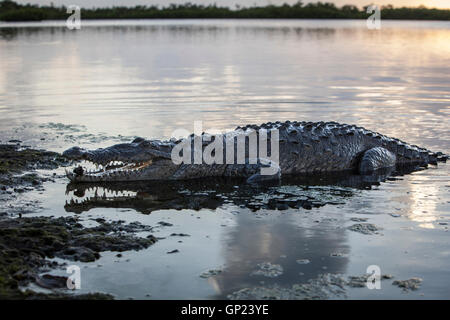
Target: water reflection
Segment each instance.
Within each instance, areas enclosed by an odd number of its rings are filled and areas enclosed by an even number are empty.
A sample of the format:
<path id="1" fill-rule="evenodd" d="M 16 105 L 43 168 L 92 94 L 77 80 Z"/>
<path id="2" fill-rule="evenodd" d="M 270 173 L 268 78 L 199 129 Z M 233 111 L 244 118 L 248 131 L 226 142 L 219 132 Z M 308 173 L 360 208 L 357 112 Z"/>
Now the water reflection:
<path id="1" fill-rule="evenodd" d="M 281 120 L 331 120 L 357 124 L 412 143 L 438 149 L 449 148 L 448 120 L 450 69 L 449 25 L 445 22 L 414 24 L 403 22 L 387 22 L 380 33 L 370 32 L 361 21 L 125 21 L 88 22 L 82 30 L 73 32 L 55 24 L 3 24 L 0 28 L 0 103 L 3 117 L 0 121 L 2 128 L 23 124 L 24 120 L 38 123 L 59 122 L 85 125 L 90 132 L 169 138 L 174 129 L 182 127 L 190 131 L 194 120 L 203 119 L 207 131 L 230 129 L 242 124 Z"/>
<path id="2" fill-rule="evenodd" d="M 325 273 L 342 274 L 346 272 L 349 261 L 348 256 L 350 248 L 347 242 L 347 232 L 343 227 L 343 219 L 333 221 L 329 230 L 306 225 L 284 218 L 269 222 L 262 220 L 257 221 L 245 215 L 239 215 L 236 219 L 236 225 L 228 237 L 223 249 L 225 268 L 218 276 L 208 279 L 211 286 L 215 288 L 218 298 L 225 298 L 229 294 L 246 287 L 278 285 L 284 287 L 291 287 L 293 283 L 304 283 L 308 280 L 317 278 L 321 274 Z M 258 269 L 257 264 L 268 263 L 282 266 L 282 274 L 274 278 L 251 274 Z"/>
<path id="3" fill-rule="evenodd" d="M 66 191 L 70 199 L 65 206 L 66 212 L 82 213 L 97 208 L 129 208 L 145 214 L 160 210 L 181 210 L 188 209 L 199 210 L 220 208 L 234 212 L 233 225 L 221 241 L 222 245 L 220 256 L 223 261 L 223 266 L 219 275 L 206 279 L 215 293 L 214 298 L 225 298 L 229 294 L 244 287 L 275 284 L 288 287 L 293 283 L 302 283 L 318 277 L 323 273 L 345 273 L 349 259 L 350 248 L 347 242 L 347 231 L 343 226 L 346 219 L 343 215 L 325 219 L 319 229 L 311 219 L 304 220 L 311 208 L 344 203 L 358 194 L 360 190 L 368 190 L 384 181 L 394 174 L 401 174 L 389 171 L 378 175 L 366 176 L 344 173 L 335 175 L 300 177 L 285 177 L 282 183 L 256 187 L 247 185 L 242 180 L 220 179 L 168 182 L 161 184 L 152 182 L 68 184 Z M 251 275 L 257 268 L 258 264 L 266 262 L 278 265 L 283 269 L 282 275 L 272 278 Z M 285 210 L 297 213 L 272 219 L 272 215 Z M 257 219 L 248 213 L 248 209 L 257 213 L 262 219 Z"/>
<path id="4" fill-rule="evenodd" d="M 166 181 L 162 184 L 154 181 L 101 183 L 69 183 L 66 189 L 67 201 L 64 209 L 69 212 L 80 213 L 96 208 L 128 208 L 147 214 L 157 210 L 170 209 L 192 209 L 196 210 L 205 209 L 215 209 L 225 204 L 232 204 L 256 211 L 261 209 L 280 210 L 285 210 L 289 208 L 302 209 L 309 209 L 323 206 L 327 204 L 337 204 L 350 197 L 358 190 L 367 190 L 394 175 L 398 175 L 411 172 L 414 168 L 406 168 L 395 172 L 391 169 L 372 175 L 359 175 L 351 173 L 340 173 L 324 175 L 315 175 L 299 177 L 284 177 L 282 183 L 271 183 L 257 187 L 246 184 L 243 179 L 227 179 L 223 178 L 201 179 L 189 181 Z"/>

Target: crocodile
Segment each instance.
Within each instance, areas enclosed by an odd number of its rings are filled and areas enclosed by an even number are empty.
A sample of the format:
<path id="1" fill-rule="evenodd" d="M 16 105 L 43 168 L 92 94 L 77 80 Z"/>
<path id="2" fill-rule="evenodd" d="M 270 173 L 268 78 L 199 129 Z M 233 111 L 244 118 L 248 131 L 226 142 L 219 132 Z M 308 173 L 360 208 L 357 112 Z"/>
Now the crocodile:
<path id="1" fill-rule="evenodd" d="M 445 162 L 449 156 L 441 152 L 436 152 L 354 125 L 342 124 L 335 122 L 278 121 L 265 123 L 261 125 L 247 125 L 223 135 L 193 134 L 184 139 L 148 140 L 137 136 L 132 142 L 118 144 L 105 148 L 90 150 L 78 147 L 73 147 L 63 152 L 63 156 L 72 160 L 91 162 L 100 168 L 88 170 L 80 164 L 72 171 L 66 170 L 67 177 L 73 182 L 104 182 L 127 181 L 168 180 L 183 180 L 212 177 L 236 177 L 245 178 L 250 183 L 255 183 L 280 179 L 282 175 L 301 175 L 347 171 L 355 171 L 360 174 L 367 175 L 385 168 L 400 167 L 425 167 L 436 164 L 440 161 Z M 249 142 L 255 135 L 259 138 L 267 137 L 268 144 L 257 143 L 254 151 Z M 216 159 L 212 162 L 204 160 L 201 156 L 207 151 Z M 266 154 L 273 155 L 277 151 L 280 158 L 275 160 Z M 238 141 L 245 141 L 244 148 L 239 149 Z M 263 168 L 271 169 L 269 174 L 261 172 Z M 227 151 L 232 151 L 230 163 Z M 178 161 L 182 154 L 184 161 Z M 196 158 L 200 151 L 200 161 Z M 214 153 L 221 151 L 220 156 Z M 174 155 L 178 157 L 175 162 Z"/>

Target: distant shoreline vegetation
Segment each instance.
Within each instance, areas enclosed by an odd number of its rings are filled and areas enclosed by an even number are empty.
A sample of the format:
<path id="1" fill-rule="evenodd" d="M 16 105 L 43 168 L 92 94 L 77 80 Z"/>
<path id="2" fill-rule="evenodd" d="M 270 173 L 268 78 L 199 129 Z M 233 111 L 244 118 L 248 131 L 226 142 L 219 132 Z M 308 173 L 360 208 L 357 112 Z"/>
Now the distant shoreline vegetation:
<path id="1" fill-rule="evenodd" d="M 237 5 L 234 9 L 212 5 L 205 6 L 189 3 L 179 5 L 171 4 L 165 7 L 151 6 L 120 7 L 102 8 L 82 9 L 81 14 L 82 19 L 366 19 L 370 14 L 366 13 L 366 7 L 360 9 L 353 5 L 346 5 L 338 8 L 332 3 L 325 3 L 321 2 L 304 4 L 300 1 L 292 5 L 285 4 L 277 6 L 271 5 L 260 7 L 241 7 Z M 28 4 L 22 5 L 9 0 L 0 1 L 0 21 L 27 21 L 60 20 L 68 19 L 67 7 L 41 6 Z M 381 19 L 421 20 L 450 20 L 450 9 L 443 9 L 427 8 L 422 6 L 413 8 L 404 7 L 398 8 L 389 5 L 381 7 Z"/>

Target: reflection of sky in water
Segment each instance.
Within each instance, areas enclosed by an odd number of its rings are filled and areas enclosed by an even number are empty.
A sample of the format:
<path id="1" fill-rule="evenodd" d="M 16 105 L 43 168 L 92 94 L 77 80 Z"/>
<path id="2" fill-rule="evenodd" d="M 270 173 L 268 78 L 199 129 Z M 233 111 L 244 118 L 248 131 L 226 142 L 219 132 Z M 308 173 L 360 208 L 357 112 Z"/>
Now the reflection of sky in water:
<path id="1" fill-rule="evenodd" d="M 111 27 L 87 26 L 77 33 L 58 28 L 44 28 L 2 29 L 3 38 L 0 42 L 0 100 L 3 123 L 22 123 L 22 110 L 26 110 L 30 122 L 68 122 L 86 125 L 91 132 L 105 130 L 114 134 L 168 137 L 174 129 L 180 126 L 191 129 L 193 120 L 203 119 L 207 128 L 230 128 L 244 123 L 293 118 L 315 120 L 330 119 L 357 123 L 398 137 L 411 139 L 437 145 L 449 140 L 448 128 L 450 40 L 450 28 L 448 22 L 427 22 L 423 28 L 408 22 L 387 22 L 379 32 L 368 31 L 363 22 L 345 21 L 330 22 L 286 21 L 258 21 L 182 22 L 173 23 L 149 21 L 136 26 L 128 25 Z M 13 35 L 5 36 L 6 30 Z"/>
<path id="2" fill-rule="evenodd" d="M 203 120 L 205 129 L 225 129 L 248 123 L 289 119 L 304 120 L 332 120 L 356 124 L 438 151 L 450 152 L 449 114 L 450 110 L 450 24 L 446 22 L 383 22 L 382 31 L 365 30 L 365 21 L 221 21 L 137 22 L 121 21 L 117 27 L 87 26 L 77 33 L 58 28 L 38 28 L 0 29 L 0 140 L 19 138 L 55 151 L 77 143 L 100 146 L 111 143 L 111 136 L 169 137 L 172 131 L 181 127 L 192 131 L 194 120 Z M 88 214 L 143 221 L 152 225 L 166 217 L 176 224 L 173 231 L 192 234 L 181 245 L 174 239 L 166 239 L 144 253 L 130 253 L 132 268 L 124 264 L 114 264 L 114 256 L 106 254 L 101 262 L 105 267 L 91 270 L 88 276 L 93 283 L 91 289 L 111 290 L 126 298 L 128 290 L 143 298 L 148 290 L 158 292 L 154 297 L 188 296 L 194 292 L 200 297 L 225 294 L 246 285 L 302 282 L 322 272 L 362 274 L 368 264 L 383 262 L 383 269 L 402 277 L 429 275 L 430 290 L 439 297 L 448 293 L 438 285 L 449 277 L 448 235 L 443 224 L 448 222 L 449 166 L 442 164 L 439 168 L 414 173 L 353 194 L 341 205 L 329 205 L 305 213 L 292 210 L 285 214 L 269 212 L 263 219 L 245 214 L 233 214 L 228 207 L 197 213 L 162 210 L 149 215 L 97 207 L 80 215 L 86 220 Z M 43 200 L 44 209 L 40 214 L 61 214 L 65 199 L 61 197 L 65 182 L 48 188 L 49 197 Z M 347 231 L 351 217 L 369 217 L 369 222 L 383 228 L 381 236 L 364 236 Z M 263 279 L 249 276 L 257 264 L 266 261 L 282 264 L 285 273 L 277 279 Z M 220 266 L 226 267 L 222 275 L 206 280 L 197 277 L 202 271 Z M 122 273 L 122 290 L 110 280 Z M 310 258 L 311 264 L 300 266 L 294 260 Z M 166 255 L 176 246 L 180 246 L 180 255 Z M 47 125 L 50 122 L 79 125 L 74 127 Z M 348 254 L 338 258 L 329 255 L 337 252 Z M 220 227 L 221 220 L 227 220 L 227 227 Z M 402 214 L 397 219 L 388 214 Z M 46 140 L 39 140 L 44 132 Z"/>

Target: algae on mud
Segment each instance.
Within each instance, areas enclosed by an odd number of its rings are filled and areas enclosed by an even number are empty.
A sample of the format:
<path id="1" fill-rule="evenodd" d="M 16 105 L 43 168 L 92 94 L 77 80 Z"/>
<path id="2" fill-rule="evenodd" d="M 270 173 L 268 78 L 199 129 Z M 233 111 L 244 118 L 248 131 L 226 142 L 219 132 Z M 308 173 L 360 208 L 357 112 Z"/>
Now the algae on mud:
<path id="1" fill-rule="evenodd" d="M 22 292 L 18 288 L 39 280 L 38 272 L 48 268 L 54 268 L 60 266 L 55 262 L 51 262 L 45 258 L 59 257 L 69 260 L 84 262 L 91 262 L 99 259 L 101 251 L 115 251 L 138 250 L 145 249 L 157 241 L 151 234 L 146 239 L 132 235 L 125 235 L 121 232 L 133 233 L 139 231 L 150 231 L 151 227 L 136 223 L 125 225 L 122 221 L 108 222 L 97 219 L 99 226 L 89 228 L 85 228 L 79 223 L 77 218 L 69 217 L 62 217 L 55 219 L 47 217 L 13 218 L 3 217 L 0 222 L 0 298 L 24 298 L 33 297 L 33 293 L 29 291 Z"/>
<path id="2" fill-rule="evenodd" d="M 20 172 L 24 170 L 41 169 L 53 169 L 69 162 L 63 156 L 57 153 L 49 151 L 31 149 L 21 146 L 18 144 L 0 144 L 0 174 L 9 175 Z"/>

